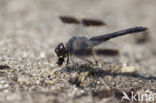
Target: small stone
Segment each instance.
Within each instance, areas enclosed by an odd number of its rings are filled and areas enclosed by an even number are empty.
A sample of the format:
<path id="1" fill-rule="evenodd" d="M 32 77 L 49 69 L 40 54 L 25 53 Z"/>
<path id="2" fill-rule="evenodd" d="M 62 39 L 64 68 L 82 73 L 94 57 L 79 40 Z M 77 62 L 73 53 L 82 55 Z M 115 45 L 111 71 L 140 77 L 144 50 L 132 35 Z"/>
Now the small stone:
<path id="1" fill-rule="evenodd" d="M 54 85 L 56 83 L 54 81 L 48 80 L 44 82 L 48 85 Z"/>
<path id="2" fill-rule="evenodd" d="M 10 79 L 14 81 L 18 81 L 18 76 L 14 74 L 15 75 L 11 75 L 10 78 Z"/>
<path id="3" fill-rule="evenodd" d="M 7 65 L 0 65 L 0 70 L 5 69 L 9 69 L 11 68 Z"/>
<path id="4" fill-rule="evenodd" d="M 77 76 L 73 78 L 71 78 L 69 79 L 69 83 L 70 83 L 77 86 L 78 87 L 79 87 L 81 82 Z"/>
<path id="5" fill-rule="evenodd" d="M 121 70 L 122 73 L 129 72 L 127 73 L 137 72 L 138 70 L 138 68 L 134 67 L 122 67 Z"/>

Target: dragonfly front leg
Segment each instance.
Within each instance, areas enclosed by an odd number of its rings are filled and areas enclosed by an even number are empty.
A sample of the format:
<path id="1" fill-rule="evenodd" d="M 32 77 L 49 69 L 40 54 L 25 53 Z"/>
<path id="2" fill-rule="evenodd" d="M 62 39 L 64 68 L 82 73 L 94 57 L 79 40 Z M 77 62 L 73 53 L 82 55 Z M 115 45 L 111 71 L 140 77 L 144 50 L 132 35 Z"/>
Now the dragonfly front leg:
<path id="1" fill-rule="evenodd" d="M 69 62 L 69 55 L 67 55 L 66 66 L 68 66 Z"/>

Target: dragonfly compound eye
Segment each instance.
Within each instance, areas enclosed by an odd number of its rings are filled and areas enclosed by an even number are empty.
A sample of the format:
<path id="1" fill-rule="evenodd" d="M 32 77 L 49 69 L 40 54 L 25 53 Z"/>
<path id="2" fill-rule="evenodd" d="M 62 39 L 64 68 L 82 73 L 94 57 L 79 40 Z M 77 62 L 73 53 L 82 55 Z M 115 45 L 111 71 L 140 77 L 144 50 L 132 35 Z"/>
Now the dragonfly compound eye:
<path id="1" fill-rule="evenodd" d="M 65 59 L 68 55 L 68 53 L 63 43 L 60 43 L 60 45 L 59 43 L 55 49 L 55 53 L 56 53 L 58 58 L 59 58 L 57 63 L 58 65 L 62 65 L 63 61 L 64 63 L 64 57 Z"/>
<path id="2" fill-rule="evenodd" d="M 59 43 L 55 49 L 55 52 L 59 58 L 61 56 L 65 48 L 63 44 L 64 43 L 60 43 L 60 45 Z"/>

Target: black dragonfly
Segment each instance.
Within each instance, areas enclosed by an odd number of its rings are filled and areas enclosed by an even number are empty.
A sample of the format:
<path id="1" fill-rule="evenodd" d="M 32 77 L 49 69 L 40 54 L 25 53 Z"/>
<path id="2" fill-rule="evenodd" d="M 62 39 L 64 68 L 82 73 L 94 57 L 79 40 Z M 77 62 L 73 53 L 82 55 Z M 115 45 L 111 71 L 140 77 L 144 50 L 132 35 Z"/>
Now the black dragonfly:
<path id="1" fill-rule="evenodd" d="M 141 32 L 147 30 L 147 28 L 146 27 L 138 26 L 140 27 L 135 27 L 123 30 L 120 31 L 107 34 L 93 37 L 89 38 L 88 38 L 84 36 L 76 36 L 76 35 L 70 38 L 66 44 L 65 46 L 63 43 L 59 43 L 56 47 L 55 49 L 55 53 L 57 54 L 58 59 L 57 63 L 58 65 L 62 65 L 65 60 L 63 59 L 67 58 L 66 63 L 67 64 L 69 63 L 69 59 L 71 56 L 71 61 L 72 61 L 74 65 L 76 65 L 73 59 L 72 60 L 72 55 L 73 55 L 81 59 L 86 61 L 91 64 L 94 64 L 90 61 L 88 60 L 83 56 L 89 55 L 87 56 L 92 55 L 94 56 L 95 54 L 102 53 L 110 55 L 114 55 L 118 54 L 118 51 L 113 50 L 109 49 L 105 50 L 100 49 L 95 51 L 93 48 L 94 47 L 100 44 L 113 38 L 114 38 L 128 34 Z M 106 25 L 103 21 L 90 19 L 82 19 L 81 21 L 73 17 L 67 16 L 60 16 L 60 18 L 63 23 L 72 24 L 82 24 L 84 26 L 99 26 Z"/>

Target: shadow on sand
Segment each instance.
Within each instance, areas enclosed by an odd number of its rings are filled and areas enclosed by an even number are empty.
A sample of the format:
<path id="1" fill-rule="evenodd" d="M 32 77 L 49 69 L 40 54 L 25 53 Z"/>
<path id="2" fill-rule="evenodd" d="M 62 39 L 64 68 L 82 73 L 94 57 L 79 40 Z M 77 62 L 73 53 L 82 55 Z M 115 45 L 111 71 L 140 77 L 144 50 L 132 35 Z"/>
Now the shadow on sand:
<path id="1" fill-rule="evenodd" d="M 63 68 L 64 70 L 62 71 L 69 73 L 76 72 L 80 73 L 85 72 L 89 72 L 90 77 L 91 76 L 98 77 L 111 76 L 115 77 L 118 76 L 122 76 L 131 77 L 138 78 L 144 80 L 156 80 L 156 77 L 154 76 L 148 76 L 148 77 L 141 75 L 137 73 L 120 73 L 116 72 L 118 73 L 109 71 L 102 70 L 102 68 L 96 68 L 81 66 L 83 67 L 79 67 L 75 69 L 72 68 L 74 67 L 67 67 Z"/>

